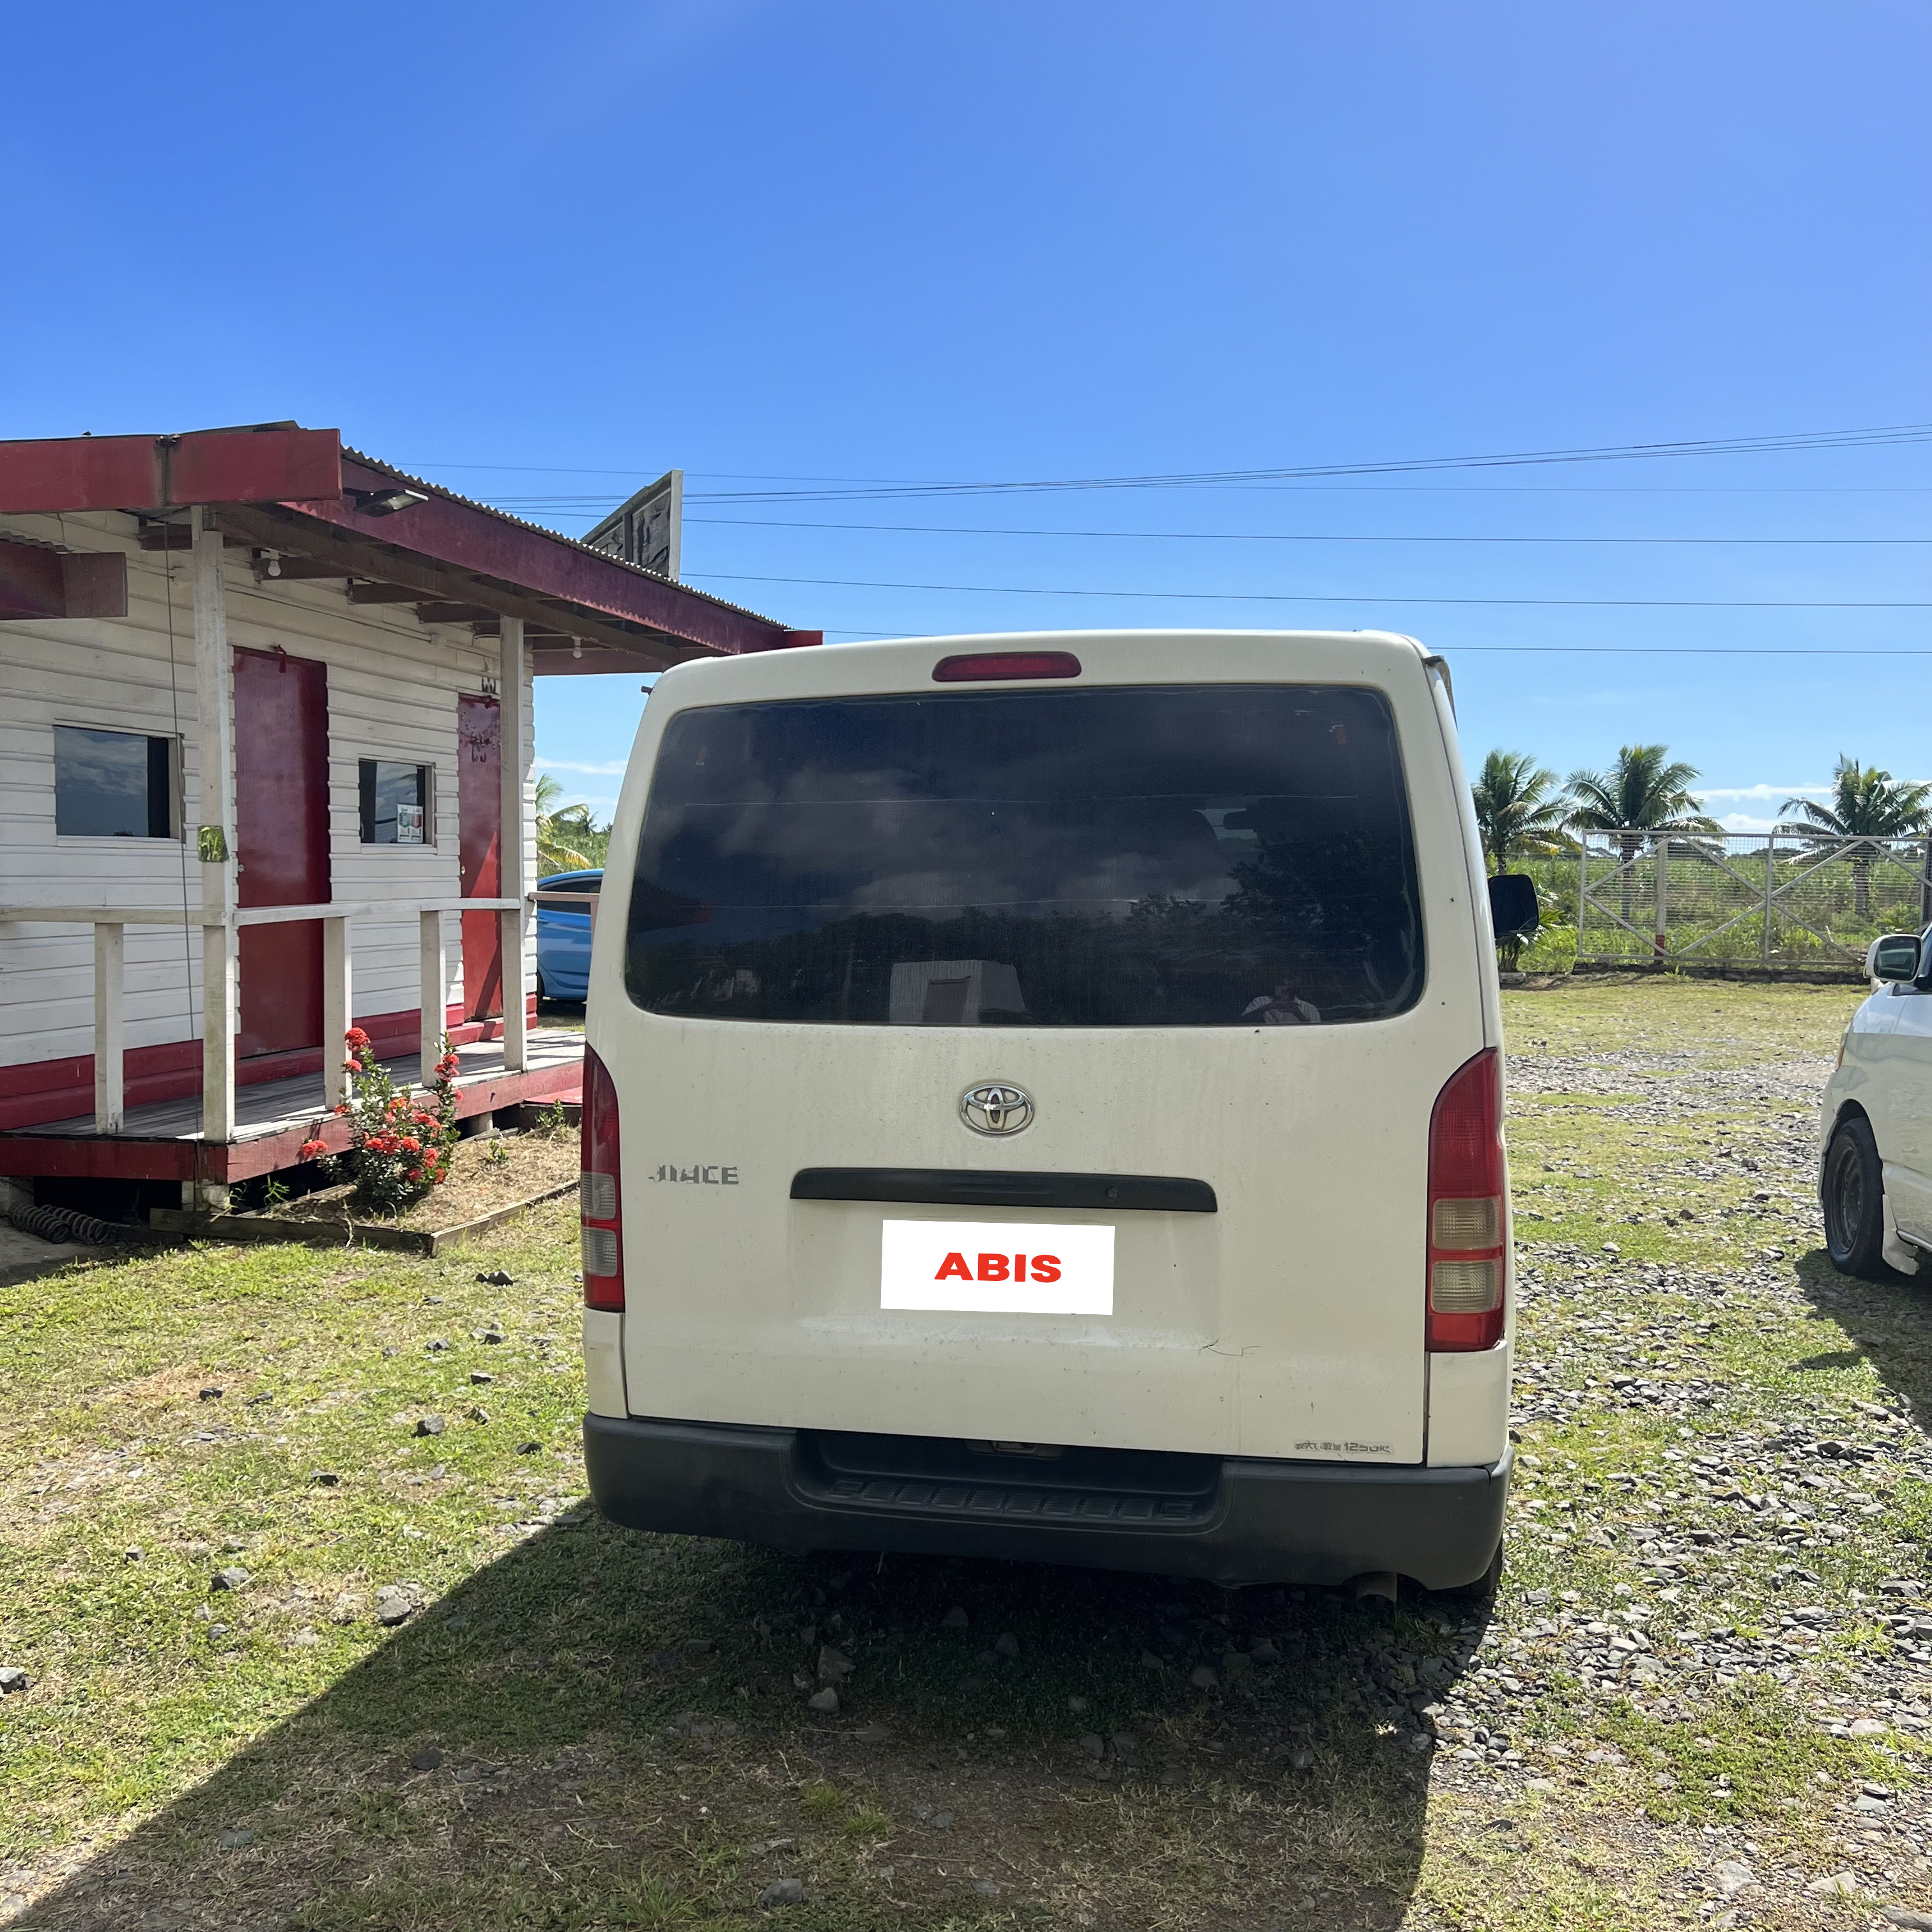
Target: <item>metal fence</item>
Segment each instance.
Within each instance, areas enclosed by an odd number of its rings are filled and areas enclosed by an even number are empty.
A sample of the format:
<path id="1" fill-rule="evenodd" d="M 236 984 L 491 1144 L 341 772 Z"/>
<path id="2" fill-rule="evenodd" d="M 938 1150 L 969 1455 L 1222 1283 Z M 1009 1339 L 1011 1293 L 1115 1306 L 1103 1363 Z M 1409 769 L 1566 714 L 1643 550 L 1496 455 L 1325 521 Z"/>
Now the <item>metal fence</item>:
<path id="1" fill-rule="evenodd" d="M 1932 919 L 1932 838 L 1811 840 L 1784 830 L 1768 833 L 1712 835 L 1601 832 L 1584 833 L 1577 853 L 1517 863 L 1537 878 L 1552 941 L 1574 920 L 1575 958 L 1594 962 L 1727 964 L 1858 968 L 1873 938 L 1888 932 L 1922 930 Z"/>

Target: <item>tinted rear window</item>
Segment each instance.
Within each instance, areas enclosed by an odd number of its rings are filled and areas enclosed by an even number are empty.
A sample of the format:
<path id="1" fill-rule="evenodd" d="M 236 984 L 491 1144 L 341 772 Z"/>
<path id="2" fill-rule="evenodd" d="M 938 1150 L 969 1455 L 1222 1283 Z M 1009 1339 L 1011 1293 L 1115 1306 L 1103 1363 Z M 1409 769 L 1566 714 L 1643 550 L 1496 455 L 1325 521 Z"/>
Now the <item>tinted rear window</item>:
<path id="1" fill-rule="evenodd" d="M 1413 1004 L 1423 983 L 1423 944 L 1412 833 L 1393 718 L 1381 694 L 1364 688 L 1223 686 L 966 693 L 784 702 L 687 710 L 668 725 L 653 774 L 628 912 L 626 987 L 646 1010 L 694 1017 L 830 1024 L 1088 1027 L 1336 1024 L 1383 1018 Z"/>

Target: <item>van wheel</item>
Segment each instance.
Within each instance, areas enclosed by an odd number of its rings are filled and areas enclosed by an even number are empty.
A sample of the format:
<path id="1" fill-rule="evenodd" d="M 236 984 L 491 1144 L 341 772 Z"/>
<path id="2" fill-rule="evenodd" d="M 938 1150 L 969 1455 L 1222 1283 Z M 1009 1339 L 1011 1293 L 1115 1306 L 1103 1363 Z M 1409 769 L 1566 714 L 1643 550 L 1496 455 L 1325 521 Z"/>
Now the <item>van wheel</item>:
<path id="1" fill-rule="evenodd" d="M 1900 1278 L 1882 1259 L 1883 1190 L 1882 1163 L 1868 1121 L 1855 1115 L 1842 1123 L 1834 1134 L 1825 1158 L 1820 1192 L 1828 1254 L 1834 1268 L 1843 1274 L 1874 1281 L 1892 1281 Z"/>

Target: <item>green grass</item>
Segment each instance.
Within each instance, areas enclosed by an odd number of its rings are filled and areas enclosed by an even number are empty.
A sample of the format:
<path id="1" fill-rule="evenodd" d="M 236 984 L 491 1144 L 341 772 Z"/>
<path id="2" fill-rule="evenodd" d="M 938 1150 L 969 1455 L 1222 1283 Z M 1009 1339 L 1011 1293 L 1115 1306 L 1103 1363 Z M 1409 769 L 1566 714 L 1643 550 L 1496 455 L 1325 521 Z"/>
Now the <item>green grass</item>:
<path id="1" fill-rule="evenodd" d="M 1878 1778 L 1918 1802 L 1928 1771 L 1917 1742 L 1827 1736 L 1817 1701 L 1880 1670 L 1910 1676 L 1876 1618 L 1876 1586 L 1932 1533 L 1932 1485 L 1898 1469 L 1873 1483 L 1883 1506 L 1798 1553 L 1768 1536 L 1689 1570 L 1669 1603 L 1638 1559 L 1648 1526 L 1730 1526 L 1738 1512 L 1687 1484 L 1684 1457 L 1746 1435 L 1932 1396 L 1924 1291 L 1839 1284 L 1813 1254 L 1776 1120 L 1718 1088 L 1695 1115 L 1644 1116 L 1674 1073 L 1828 1061 L 1852 1000 L 1843 989 L 1583 980 L 1505 998 L 1517 1076 L 1510 1140 L 1525 1258 L 1546 1284 L 1524 1307 L 1520 1355 L 1538 1382 L 1695 1372 L 1721 1392 L 1687 1419 L 1591 1400 L 1562 1419 L 1525 1421 L 1508 1574 L 1494 1608 L 1408 1596 L 1396 1611 L 1329 1592 L 1249 1592 L 1011 1565 L 800 1556 L 616 1532 L 582 1513 L 573 1217 L 559 1205 L 445 1261 L 298 1249 L 199 1247 L 71 1267 L 0 1290 L 0 1662 L 28 1669 L 33 1688 L 0 1702 L 0 1889 L 32 1894 L 36 1926 L 116 1924 L 181 1903 L 190 1923 L 286 1924 L 307 1932 L 478 1926 L 748 1928 L 765 1886 L 796 1876 L 807 1895 L 772 1922 L 815 1932 L 1042 1927 L 1588 1928 L 1622 1932 L 1694 1919 L 1713 1863 L 1750 1842 L 1802 1876 L 1865 1856 L 1839 1846 L 1846 1793 Z M 1647 1606 L 1661 1658 L 1681 1624 L 1776 1633 L 1794 1560 L 1840 1619 L 1783 1684 L 1757 1670 L 1690 1699 L 1585 1693 L 1560 1658 L 1539 1663 L 1549 1688 L 1508 1717 L 1512 1765 L 1414 1749 L 1390 1709 L 1439 1663 L 1457 1696 L 1486 1694 L 1456 1659 L 1465 1625 L 1502 1657 L 1572 1591 L 1584 1606 Z M 1599 1293 L 1555 1255 L 1608 1242 L 1680 1280 Z M 805 1709 L 825 1642 L 854 1661 L 834 1720 Z M 1767 1883 L 1751 1896 L 1756 1925 L 1814 1924 L 1817 1903 Z M 416 1585 L 423 1606 L 394 1630 L 373 1621 L 376 1590 Z M 1891 1852 L 1902 1903 L 1932 1904 L 1909 1849 Z M 1767 1232 L 1767 1186 L 1785 1262 L 1760 1282 Z M 1280 1664 L 1226 1661 L 1257 1636 L 1276 1640 Z M 1079 1740 L 1124 1732 L 1136 1748 L 1094 1760 Z M 1738 1142 L 1761 1172 L 1710 1154 L 1718 1138 Z M 1919 1421 L 1894 1417 L 1888 1442 L 1918 1442 Z M 246 1569 L 239 1590 L 211 1592 L 215 1570 Z M 1735 1280 L 1721 1303 L 1696 1283 Z"/>

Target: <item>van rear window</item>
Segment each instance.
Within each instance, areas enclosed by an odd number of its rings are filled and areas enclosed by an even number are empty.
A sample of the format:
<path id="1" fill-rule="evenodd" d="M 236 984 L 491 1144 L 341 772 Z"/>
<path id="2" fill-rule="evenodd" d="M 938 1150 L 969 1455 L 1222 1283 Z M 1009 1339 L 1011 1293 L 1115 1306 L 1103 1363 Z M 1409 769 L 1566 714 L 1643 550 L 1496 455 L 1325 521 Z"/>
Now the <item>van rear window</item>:
<path id="1" fill-rule="evenodd" d="M 1382 1018 L 1414 1004 L 1423 985 L 1423 941 L 1412 831 L 1393 717 L 1382 694 L 1360 688 L 1216 685 L 962 693 L 802 700 L 692 709 L 667 726 L 652 777 L 628 909 L 626 976 L 630 998 L 646 1010 L 692 1017 L 831 1024 L 1102 1028 L 1331 1024 Z"/>

